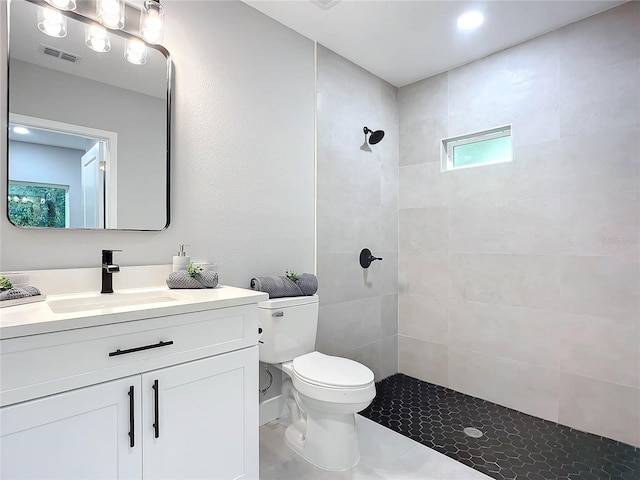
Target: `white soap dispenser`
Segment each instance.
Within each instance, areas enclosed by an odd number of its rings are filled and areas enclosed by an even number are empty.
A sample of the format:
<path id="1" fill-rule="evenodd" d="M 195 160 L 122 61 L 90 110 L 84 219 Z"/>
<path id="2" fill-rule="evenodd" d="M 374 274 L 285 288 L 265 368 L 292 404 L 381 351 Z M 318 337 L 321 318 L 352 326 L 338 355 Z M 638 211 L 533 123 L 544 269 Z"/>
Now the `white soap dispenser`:
<path id="1" fill-rule="evenodd" d="M 179 251 L 177 256 L 173 256 L 173 272 L 184 270 L 186 271 L 190 264 L 190 257 L 186 255 L 185 248 L 184 250 L 185 244 L 179 244 Z"/>

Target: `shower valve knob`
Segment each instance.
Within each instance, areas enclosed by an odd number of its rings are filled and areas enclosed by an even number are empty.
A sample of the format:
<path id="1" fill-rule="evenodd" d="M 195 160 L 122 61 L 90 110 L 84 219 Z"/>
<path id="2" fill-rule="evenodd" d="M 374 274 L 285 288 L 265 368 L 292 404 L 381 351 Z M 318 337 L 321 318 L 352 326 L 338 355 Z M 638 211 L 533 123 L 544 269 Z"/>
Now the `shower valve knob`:
<path id="1" fill-rule="evenodd" d="M 365 248 L 360 252 L 360 256 L 359 258 L 361 267 L 366 269 L 370 266 L 373 261 L 378 260 L 382 260 L 382 258 L 380 257 L 376 257 L 373 255 L 369 249 Z"/>

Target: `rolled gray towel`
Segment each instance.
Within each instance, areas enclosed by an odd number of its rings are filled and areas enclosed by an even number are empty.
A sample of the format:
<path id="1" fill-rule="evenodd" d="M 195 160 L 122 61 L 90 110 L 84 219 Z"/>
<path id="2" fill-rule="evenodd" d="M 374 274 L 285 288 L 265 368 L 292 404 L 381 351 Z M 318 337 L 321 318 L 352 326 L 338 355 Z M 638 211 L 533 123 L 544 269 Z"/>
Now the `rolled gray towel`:
<path id="1" fill-rule="evenodd" d="M 0 292 L 0 301 L 7 300 L 12 300 L 40 295 L 42 293 L 35 287 L 26 285 L 19 287 L 12 287 L 11 289 L 5 290 Z"/>
<path id="2" fill-rule="evenodd" d="M 170 273 L 166 281 L 167 285 L 170 289 L 191 289 L 214 288 L 218 283 L 218 275 L 216 272 L 204 271 L 199 273 L 193 277 L 186 271 L 178 271 Z"/>
<path id="3" fill-rule="evenodd" d="M 250 283 L 251 289 L 264 292 L 269 294 L 269 298 L 273 298 L 297 296 L 302 296 L 304 295 L 298 285 L 285 276 L 270 276 L 266 277 L 256 277 L 252 278 Z"/>
<path id="4" fill-rule="evenodd" d="M 304 295 L 313 295 L 317 292 L 318 288 L 318 281 L 317 276 L 313 274 L 303 273 L 296 282 L 295 282 L 300 289 Z"/>

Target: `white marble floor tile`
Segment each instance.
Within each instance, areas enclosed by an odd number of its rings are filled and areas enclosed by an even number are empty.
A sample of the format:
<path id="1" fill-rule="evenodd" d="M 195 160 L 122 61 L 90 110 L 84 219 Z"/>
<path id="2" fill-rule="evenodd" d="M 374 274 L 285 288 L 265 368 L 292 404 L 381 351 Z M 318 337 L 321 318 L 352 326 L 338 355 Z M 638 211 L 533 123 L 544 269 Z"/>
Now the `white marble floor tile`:
<path id="1" fill-rule="evenodd" d="M 399 480 L 491 480 L 489 477 L 431 449 L 363 417 L 356 415 L 360 446 L 361 460 L 353 469 L 338 472 L 322 470 L 307 462 L 287 447 L 284 441 L 284 432 L 290 420 L 286 417 L 260 427 L 260 480 L 365 480 L 376 479 Z"/>

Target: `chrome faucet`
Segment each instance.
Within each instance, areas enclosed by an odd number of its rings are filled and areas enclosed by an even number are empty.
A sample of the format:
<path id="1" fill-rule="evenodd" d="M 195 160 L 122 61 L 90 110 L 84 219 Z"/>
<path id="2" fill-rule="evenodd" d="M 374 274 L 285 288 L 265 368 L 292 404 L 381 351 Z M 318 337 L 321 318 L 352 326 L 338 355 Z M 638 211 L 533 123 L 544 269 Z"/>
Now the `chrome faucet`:
<path id="1" fill-rule="evenodd" d="M 102 285 L 101 292 L 102 294 L 109 293 L 113 293 L 112 278 L 112 274 L 120 271 L 120 266 L 113 263 L 113 252 L 120 252 L 123 250 L 102 250 Z"/>

